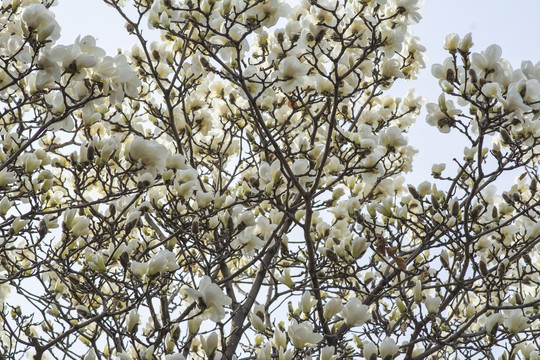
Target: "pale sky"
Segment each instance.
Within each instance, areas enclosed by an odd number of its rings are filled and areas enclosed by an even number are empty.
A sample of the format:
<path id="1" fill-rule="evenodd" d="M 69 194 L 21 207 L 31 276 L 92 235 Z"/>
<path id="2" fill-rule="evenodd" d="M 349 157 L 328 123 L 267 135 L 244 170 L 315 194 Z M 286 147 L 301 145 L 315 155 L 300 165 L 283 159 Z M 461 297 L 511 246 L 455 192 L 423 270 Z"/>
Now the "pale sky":
<path id="1" fill-rule="evenodd" d="M 514 68 L 519 67 L 522 60 L 540 61 L 540 46 L 537 34 L 540 34 L 540 22 L 537 17 L 540 12 L 540 1 L 536 0 L 427 0 L 423 10 L 424 19 L 420 24 L 413 27 L 413 31 L 427 49 L 427 66 L 416 81 L 399 82 L 393 87 L 392 94 L 396 96 L 403 96 L 409 88 L 416 88 L 419 95 L 425 96 L 432 102 L 436 102 L 440 92 L 437 82 L 431 75 L 431 64 L 440 63 L 448 56 L 442 48 L 445 35 L 449 33 L 456 33 L 462 36 L 469 32 L 473 33 L 473 41 L 475 45 L 472 50 L 479 52 L 495 42 L 503 48 L 503 57 L 509 60 Z M 118 48 L 128 49 L 135 40 L 124 30 L 124 22 L 113 9 L 105 5 L 99 0 L 58 0 L 59 5 L 53 9 L 62 28 L 62 36 L 60 43 L 69 44 L 79 35 L 95 35 L 98 44 L 113 56 Z M 461 158 L 463 146 L 454 133 L 442 134 L 425 123 L 425 111 L 419 117 L 409 136 L 409 142 L 420 150 L 414 161 L 414 173 L 407 178 L 409 182 L 416 184 L 426 179 L 431 172 L 431 164 L 443 162 L 450 163 L 454 157 Z M 154 39 L 159 36 L 154 32 Z"/>

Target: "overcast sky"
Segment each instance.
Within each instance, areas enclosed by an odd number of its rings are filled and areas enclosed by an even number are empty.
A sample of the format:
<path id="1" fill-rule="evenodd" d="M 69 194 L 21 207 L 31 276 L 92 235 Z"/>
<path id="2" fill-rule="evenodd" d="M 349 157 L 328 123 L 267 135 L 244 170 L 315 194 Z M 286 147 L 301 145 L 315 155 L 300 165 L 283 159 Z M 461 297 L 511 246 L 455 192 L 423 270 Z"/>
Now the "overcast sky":
<path id="1" fill-rule="evenodd" d="M 404 95 L 409 88 L 415 87 L 419 94 L 427 97 L 431 101 L 435 103 L 440 92 L 437 82 L 431 75 L 430 69 L 432 64 L 442 62 L 447 56 L 441 46 L 447 33 L 457 33 L 462 36 L 471 31 L 475 45 L 472 50 L 478 52 L 494 42 L 503 48 L 503 56 L 511 62 L 514 67 L 519 67 L 522 60 L 540 61 L 540 46 L 538 38 L 540 31 L 540 0 L 515 0 L 511 1 L 499 0 L 427 0 L 423 10 L 424 20 L 413 28 L 414 34 L 420 37 L 422 43 L 427 49 L 428 62 L 427 67 L 416 81 L 398 83 L 392 93 L 398 96 Z M 133 42 L 133 37 L 128 36 L 124 28 L 124 23 L 114 11 L 99 0 L 58 0 L 60 5 L 53 9 L 62 28 L 62 36 L 61 43 L 70 43 L 79 35 L 93 34 L 98 40 L 98 44 L 112 54 L 119 48 L 128 49 Z M 410 143 L 421 151 L 416 155 L 414 174 L 408 178 L 411 183 L 418 183 L 427 178 L 433 163 L 450 162 L 455 157 L 462 158 L 462 148 L 455 134 L 442 134 L 425 124 L 425 113 L 422 113 L 409 136 Z"/>

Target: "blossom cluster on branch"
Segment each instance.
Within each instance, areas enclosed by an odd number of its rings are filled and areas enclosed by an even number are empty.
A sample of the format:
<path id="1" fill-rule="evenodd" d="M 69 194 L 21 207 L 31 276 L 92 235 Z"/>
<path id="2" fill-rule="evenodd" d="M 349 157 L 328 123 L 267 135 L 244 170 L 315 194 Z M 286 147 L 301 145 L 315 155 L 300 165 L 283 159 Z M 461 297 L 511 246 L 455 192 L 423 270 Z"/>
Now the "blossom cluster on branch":
<path id="1" fill-rule="evenodd" d="M 415 150 L 405 137 L 426 101 L 412 89 L 402 99 L 386 94 L 396 80 L 413 79 L 424 66 L 423 47 L 409 27 L 421 20 L 421 0 L 302 0 L 293 6 L 279 0 L 102 0 L 116 11 L 137 43 L 124 53 L 109 57 L 92 36 L 79 37 L 71 46 L 57 45 L 61 30 L 54 17 L 54 0 L 4 0 L 0 9 L 0 325 L 0 358 L 65 359 L 322 359 L 540 359 L 540 268 L 540 203 L 537 167 L 540 151 L 540 64 L 525 62 L 515 71 L 496 44 L 473 54 L 472 36 L 447 35 L 444 45 L 450 57 L 431 69 L 442 90 L 438 103 L 427 104 L 427 122 L 444 133 L 463 138 L 469 145 L 455 159 L 456 171 L 434 163 L 431 178 L 419 184 L 405 185 L 404 174 L 411 171 Z M 503 178 L 517 174 L 515 184 L 501 192 L 495 186 Z M 160 41 L 147 41 L 144 24 L 161 34 Z"/>

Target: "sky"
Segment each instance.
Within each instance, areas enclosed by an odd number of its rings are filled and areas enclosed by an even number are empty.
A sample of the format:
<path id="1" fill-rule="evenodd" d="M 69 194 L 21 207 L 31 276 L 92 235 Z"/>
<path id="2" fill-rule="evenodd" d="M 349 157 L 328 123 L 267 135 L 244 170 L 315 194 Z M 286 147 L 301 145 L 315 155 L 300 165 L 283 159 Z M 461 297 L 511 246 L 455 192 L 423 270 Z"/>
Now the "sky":
<path id="1" fill-rule="evenodd" d="M 442 48 L 445 35 L 449 33 L 456 33 L 462 36 L 469 32 L 473 33 L 473 41 L 475 45 L 472 50 L 479 52 L 494 43 L 502 47 L 503 57 L 510 61 L 514 68 L 519 67 L 522 60 L 540 61 L 540 42 L 536 34 L 540 34 L 540 22 L 537 17 L 540 12 L 540 1 L 536 0 L 426 0 L 423 9 L 424 18 L 421 23 L 413 27 L 413 32 L 427 49 L 428 64 L 417 80 L 396 82 L 392 90 L 392 95 L 403 97 L 409 88 L 416 88 L 418 94 L 426 97 L 431 102 L 436 102 L 440 92 L 437 81 L 431 75 L 431 66 L 436 63 L 442 63 L 448 55 Z M 59 5 L 53 9 L 62 28 L 62 36 L 60 43 L 68 44 L 74 41 L 77 36 L 92 35 L 96 37 L 99 46 L 103 47 L 109 54 L 114 55 L 118 48 L 128 49 L 134 41 L 134 37 L 128 35 L 124 27 L 124 22 L 114 10 L 98 0 L 58 0 Z M 461 160 L 464 143 L 460 142 L 455 133 L 442 134 L 425 123 L 426 112 L 422 112 L 409 135 L 409 142 L 419 150 L 414 162 L 413 174 L 406 177 L 409 182 L 417 184 L 429 177 L 432 163 L 451 163 L 454 156 Z M 155 40 L 158 36 L 157 32 L 150 32 Z"/>

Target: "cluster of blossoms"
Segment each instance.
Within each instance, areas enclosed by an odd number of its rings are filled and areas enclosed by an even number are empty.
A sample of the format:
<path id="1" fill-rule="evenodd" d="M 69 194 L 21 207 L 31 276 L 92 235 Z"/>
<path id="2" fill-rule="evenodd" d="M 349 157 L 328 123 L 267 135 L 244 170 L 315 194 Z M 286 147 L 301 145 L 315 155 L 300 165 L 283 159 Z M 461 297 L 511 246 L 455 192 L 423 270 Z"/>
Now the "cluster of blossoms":
<path id="1" fill-rule="evenodd" d="M 403 174 L 411 170 L 414 150 L 405 136 L 426 101 L 412 90 L 399 99 L 385 94 L 395 81 L 414 78 L 424 65 L 423 48 L 409 27 L 421 20 L 419 0 L 300 1 L 295 7 L 278 0 L 104 1 L 125 17 L 127 31 L 140 41 L 127 52 L 110 58 L 89 35 L 68 46 L 56 45 L 60 29 L 51 10 L 52 0 L 5 0 L 0 21 L 0 159 L 0 357 L 67 357 L 176 360 L 187 359 L 381 359 L 466 358 L 502 356 L 538 360 L 540 227 L 538 219 L 537 168 L 540 140 L 538 121 L 540 66 L 527 62 L 514 71 L 495 44 L 480 53 L 471 53 L 472 36 L 448 35 L 444 45 L 451 57 L 431 70 L 444 90 L 437 104 L 427 104 L 427 122 L 442 131 L 462 134 L 470 143 L 454 176 L 442 164 L 432 166 L 434 181 L 406 186 Z M 518 170 L 520 175 L 511 189 L 499 193 L 493 184 L 505 173 Z M 146 42 L 140 29 L 142 21 L 161 32 L 161 41 Z M 127 7 L 136 7 L 131 19 Z"/>

